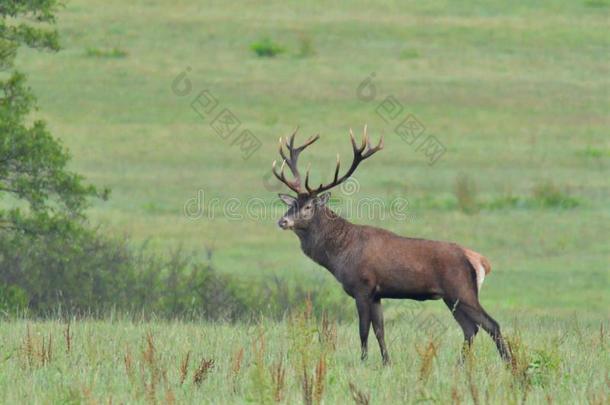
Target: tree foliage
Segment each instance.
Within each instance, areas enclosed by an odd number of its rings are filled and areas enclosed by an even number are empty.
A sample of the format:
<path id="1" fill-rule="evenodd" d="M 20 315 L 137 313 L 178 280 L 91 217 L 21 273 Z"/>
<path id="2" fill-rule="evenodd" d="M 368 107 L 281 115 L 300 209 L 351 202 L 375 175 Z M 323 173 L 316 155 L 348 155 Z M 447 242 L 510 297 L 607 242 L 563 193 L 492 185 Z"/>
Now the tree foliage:
<path id="1" fill-rule="evenodd" d="M 55 20 L 54 13 L 58 5 L 56 0 L 30 0 L 22 1 L 0 0 L 0 76 L 0 145 L 0 229 L 35 234 L 54 231 L 63 233 L 74 229 L 80 220 L 84 219 L 83 213 L 91 197 L 107 198 L 108 190 L 100 190 L 84 182 L 83 177 L 66 169 L 71 156 L 60 141 L 52 136 L 42 120 L 30 121 L 30 116 L 35 106 L 35 98 L 25 82 L 25 76 L 15 68 L 14 63 L 19 47 L 25 46 L 42 50 L 57 51 L 59 47 L 57 32 L 52 25 Z"/>
<path id="2" fill-rule="evenodd" d="M 67 301 L 83 305 L 81 300 L 92 298 L 92 287 L 99 284 L 99 288 L 113 287 L 121 277 L 111 277 L 113 271 L 99 272 L 99 256 L 111 257 L 114 250 L 111 242 L 104 240 L 86 225 L 84 212 L 91 198 L 106 197 L 108 192 L 87 184 L 81 176 L 66 169 L 71 156 L 60 141 L 52 136 L 43 121 L 34 117 L 35 97 L 26 84 L 25 75 L 16 68 L 15 59 L 20 48 L 25 47 L 49 51 L 59 50 L 58 34 L 54 27 L 55 13 L 59 4 L 56 0 L 0 0 L 0 311 L 26 307 L 40 309 L 65 301 L 56 297 L 63 291 L 69 292 Z M 98 255 L 85 256 L 95 251 Z"/>

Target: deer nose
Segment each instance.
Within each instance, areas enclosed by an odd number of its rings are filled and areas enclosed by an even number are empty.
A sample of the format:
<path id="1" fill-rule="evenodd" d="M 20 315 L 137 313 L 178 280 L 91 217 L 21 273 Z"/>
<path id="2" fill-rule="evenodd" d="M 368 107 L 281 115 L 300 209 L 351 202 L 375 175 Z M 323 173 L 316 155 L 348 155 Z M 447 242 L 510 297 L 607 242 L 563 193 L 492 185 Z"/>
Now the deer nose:
<path id="1" fill-rule="evenodd" d="M 278 226 L 282 229 L 286 229 L 288 226 L 288 220 L 285 218 L 281 218 L 278 222 Z"/>

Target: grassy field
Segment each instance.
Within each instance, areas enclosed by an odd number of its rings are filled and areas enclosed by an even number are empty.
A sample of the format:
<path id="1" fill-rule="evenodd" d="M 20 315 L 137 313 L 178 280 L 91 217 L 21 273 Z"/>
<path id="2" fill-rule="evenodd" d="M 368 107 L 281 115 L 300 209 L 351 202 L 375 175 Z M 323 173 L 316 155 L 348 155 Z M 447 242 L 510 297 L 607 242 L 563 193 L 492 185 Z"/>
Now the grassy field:
<path id="1" fill-rule="evenodd" d="M 277 159 L 277 139 L 300 124 L 302 136 L 321 133 L 322 139 L 303 160 L 313 164 L 315 179 L 330 177 L 336 152 L 349 157 L 348 129 L 368 123 L 372 137 L 386 136 L 386 149 L 357 172 L 361 191 L 348 197 L 336 190 L 335 197 L 356 200 L 372 196 L 389 199 L 397 195 L 410 200 L 408 221 L 353 218 L 356 222 L 377 224 L 405 235 L 457 241 L 486 254 L 495 266 L 485 298 L 502 307 L 596 310 L 608 307 L 608 245 L 606 236 L 610 230 L 608 169 L 610 164 L 609 117 L 608 8 L 592 3 L 559 2 L 542 8 L 525 2 L 506 10 L 500 3 L 457 7 L 450 3 L 370 6 L 352 5 L 350 13 L 340 7 L 285 5 L 227 7 L 224 3 L 179 2 L 171 8 L 163 3 L 75 2 L 70 2 L 58 19 L 64 48 L 57 56 L 27 52 L 20 60 L 40 101 L 40 113 L 74 153 L 74 167 L 95 183 L 113 188 L 112 198 L 92 208 L 92 218 L 115 233 L 124 233 L 162 248 L 181 244 L 204 254 L 204 245 L 212 249 L 219 269 L 249 277 L 272 274 L 304 278 L 321 275 L 299 251 L 297 238 L 276 229 L 277 214 L 261 219 L 232 220 L 217 209 L 212 220 L 184 216 L 184 204 L 203 191 L 206 200 L 239 198 L 242 212 L 249 197 L 276 204 L 275 188 L 264 187 L 272 160 Z M 529 196 L 537 186 L 550 182 L 582 203 L 574 209 L 501 207 L 470 216 L 455 208 L 454 186 L 459 176 L 468 176 L 475 184 L 480 199 L 501 200 L 509 196 Z M 246 162 L 237 147 L 219 136 L 189 105 L 202 89 L 207 89 L 263 143 Z M 413 114 L 448 150 L 432 167 L 421 151 L 403 141 L 376 113 L 377 106 L 390 94 L 403 104 L 405 113 Z M 288 51 L 276 58 L 257 58 L 249 45 L 267 36 L 283 45 Z M 180 97 L 171 91 L 174 78 L 190 66 L 191 94 Z M 367 103 L 357 97 L 358 86 L 374 72 L 377 97 Z M 303 41 L 311 43 L 314 55 L 299 57 Z"/>
<path id="2" fill-rule="evenodd" d="M 368 361 L 361 363 L 356 349 L 359 345 L 355 325 L 338 325 L 308 317 L 305 313 L 292 316 L 280 323 L 266 322 L 239 325 L 179 323 L 138 323 L 116 320 L 102 322 L 80 321 L 69 326 L 58 322 L 13 322 L 2 334 L 0 342 L 3 354 L 0 375 L 0 399 L 4 403 L 274 403 L 299 403 L 310 397 L 314 403 L 348 403 L 360 395 L 362 399 L 355 403 L 510 403 L 605 404 L 608 398 L 608 329 L 601 330 L 598 323 L 583 320 L 561 321 L 552 318 L 528 317 L 513 320 L 511 341 L 516 360 L 512 367 L 504 367 L 489 338 L 480 335 L 472 355 L 462 364 L 458 363 L 461 333 L 454 327 L 433 339 L 402 321 L 390 321 L 389 349 L 393 359 L 392 367 L 382 367 L 377 347 L 372 347 Z"/>
<path id="3" fill-rule="evenodd" d="M 38 114 L 74 153 L 73 167 L 95 184 L 112 188 L 110 201 L 96 203 L 90 211 L 93 222 L 112 234 L 127 234 L 137 243 L 147 240 L 159 252 L 181 245 L 203 256 L 211 248 L 215 266 L 244 280 L 274 276 L 300 281 L 336 282 L 301 253 L 296 236 L 276 229 L 281 209 L 275 195 L 279 188 L 267 179 L 279 138 L 300 125 L 301 138 L 320 132 L 322 138 L 301 160 L 312 163 L 314 180 L 331 177 L 336 151 L 349 160 L 348 128 L 359 132 L 366 122 L 374 141 L 383 134 L 387 147 L 359 169 L 357 193 L 333 192 L 337 210 L 368 197 L 381 198 L 387 206 L 396 196 L 409 200 L 406 219 L 349 217 L 355 222 L 379 225 L 403 235 L 455 241 L 485 254 L 494 266 L 481 294 L 482 303 L 514 340 L 520 334 L 531 366 L 545 361 L 540 381 L 504 370 L 486 337 L 479 337 L 472 374 L 454 370 L 461 333 L 438 303 L 427 304 L 424 311 L 444 317 L 451 330 L 444 334 L 428 377 L 420 369 L 428 338 L 417 335 L 410 320 L 400 316 L 404 303 L 391 303 L 388 313 L 396 320 L 389 332 L 396 364 L 384 370 L 375 354 L 366 366 L 357 361 L 356 325 L 339 325 L 336 351 L 328 352 L 325 403 L 339 402 L 350 396 L 349 381 L 371 396 L 371 401 L 453 401 L 473 402 L 472 379 L 481 402 L 519 402 L 525 386 L 528 401 L 570 403 L 607 398 L 610 361 L 602 339 L 608 328 L 610 234 L 610 69 L 609 2 L 604 0 L 531 2 L 400 2 L 333 4 L 270 3 L 260 6 L 222 2 L 100 1 L 69 1 L 57 20 L 64 50 L 55 55 L 24 50 L 18 60 L 40 102 Z M 287 403 L 296 402 L 302 394 L 300 360 L 290 349 L 290 324 L 234 325 L 75 322 L 74 349 L 66 354 L 60 324 L 18 321 L 1 325 L 2 364 L 0 390 L 1 402 L 57 402 L 91 398 L 101 402 L 147 401 L 146 380 L 153 369 L 142 356 L 147 330 L 154 336 L 159 369 L 168 371 L 156 383 L 155 399 L 163 402 L 170 391 L 177 401 L 243 402 L 257 399 L 257 386 L 267 384 L 269 366 L 285 358 Z M 214 116 L 200 117 L 190 105 L 204 88 L 218 100 L 218 111 L 227 107 L 262 144 L 246 161 L 232 136 L 225 140 L 210 126 Z M 447 150 L 433 166 L 422 152 L 395 133 L 397 121 L 385 122 L 378 113 L 379 105 L 391 95 L 405 107 L 400 117 L 412 114 Z M 192 369 L 204 357 L 214 358 L 215 366 L 199 388 L 190 377 L 182 386 L 176 382 L 181 357 L 190 351 Z M 23 349 L 27 327 L 38 345 L 52 333 L 54 357 L 43 366 L 27 363 Z M 195 218 L 185 215 L 185 204 L 200 195 L 220 201 L 220 206 Z M 274 58 L 257 57 L 250 45 L 268 37 L 286 50 Z M 242 346 L 246 353 L 235 391 L 230 382 L 231 358 Z M 247 215 L 246 201 L 256 198 L 266 203 L 264 219 Z M 192 87 L 182 96 L 173 84 L 184 72 Z M 361 84 L 369 77 L 377 93 L 370 100 L 363 97 Z M 258 363 L 254 345 L 262 332 L 267 349 Z M 126 349 L 133 357 L 134 381 L 125 372 Z M 309 361 L 312 374 L 321 349 L 314 344 Z M 237 198 L 242 204 L 229 214 L 221 208 Z M 337 284 L 336 296 L 351 305 Z"/>

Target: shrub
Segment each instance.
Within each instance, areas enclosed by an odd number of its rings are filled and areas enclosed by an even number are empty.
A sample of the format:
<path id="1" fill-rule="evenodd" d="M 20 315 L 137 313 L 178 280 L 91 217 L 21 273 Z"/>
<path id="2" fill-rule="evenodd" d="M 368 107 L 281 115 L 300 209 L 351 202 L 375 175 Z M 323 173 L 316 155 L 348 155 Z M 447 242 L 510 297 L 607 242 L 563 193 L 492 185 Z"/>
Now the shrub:
<path id="1" fill-rule="evenodd" d="M 588 0 L 583 3 L 588 7 L 595 8 L 603 8 L 610 7 L 610 2 L 606 0 Z"/>
<path id="2" fill-rule="evenodd" d="M 87 57 L 106 58 L 124 58 L 129 54 L 125 50 L 115 47 L 104 49 L 91 47 L 87 48 L 85 53 Z"/>
<path id="3" fill-rule="evenodd" d="M 557 208 L 574 208 L 580 204 L 579 200 L 569 195 L 551 182 L 549 181 L 540 183 L 533 188 L 532 193 L 533 202 L 537 205 L 542 207 Z"/>
<path id="4" fill-rule="evenodd" d="M 309 57 L 315 55 L 315 51 L 313 43 L 310 37 L 304 34 L 299 34 L 299 50 L 297 56 L 303 58 Z"/>
<path id="5" fill-rule="evenodd" d="M 262 40 L 255 42 L 251 45 L 251 49 L 255 52 L 257 56 L 262 57 L 274 57 L 286 51 L 282 46 L 274 42 L 269 38 L 263 38 Z"/>
<path id="6" fill-rule="evenodd" d="M 33 316 L 54 316 L 58 315 L 103 317 L 112 312 L 169 318 L 223 320 L 251 319 L 260 315 L 280 319 L 289 311 L 301 306 L 307 298 L 311 298 L 313 311 L 320 316 L 325 309 L 338 319 L 354 315 L 340 294 L 333 294 L 322 278 L 303 283 L 277 278 L 270 282 L 267 278 L 254 281 L 232 277 L 217 271 L 212 262 L 213 252 L 208 251 L 206 260 L 196 259 L 195 255 L 178 248 L 163 256 L 152 253 L 145 244 L 134 248 L 127 239 L 111 239 L 96 230 L 78 228 L 70 233 L 52 233 L 40 235 L 0 232 L 0 314 L 9 316 L 27 310 Z"/>
<path id="7" fill-rule="evenodd" d="M 580 153 L 584 156 L 598 159 L 604 157 L 610 157 L 610 152 L 609 150 L 605 150 L 601 148 L 589 146 L 587 146 L 586 149 L 582 150 Z"/>
<path id="8" fill-rule="evenodd" d="M 420 56 L 418 51 L 414 49 L 405 49 L 400 52 L 399 57 L 402 60 L 415 59 L 419 57 Z"/>
<path id="9" fill-rule="evenodd" d="M 127 311 L 145 311 L 148 315 L 153 313 L 163 316 L 200 316 L 208 318 L 234 317 L 245 312 L 245 308 L 235 296 L 231 286 L 231 281 L 217 274 L 210 263 L 199 263 L 179 249 L 170 253 L 168 258 L 159 257 L 147 251 L 145 245 L 138 249 L 133 249 L 126 239 L 109 239 L 96 230 L 80 229 L 69 234 L 56 233 L 40 236 L 0 233 L 0 282 L 4 304 L 0 300 L 0 306 L 13 307 L 20 304 L 29 309 L 33 315 L 43 316 L 60 312 L 78 315 L 102 315 L 110 310 Z"/>
<path id="10" fill-rule="evenodd" d="M 475 182 L 466 175 L 462 175 L 456 179 L 454 187 L 454 194 L 457 199 L 460 210 L 468 214 L 473 214 L 479 212 L 479 207 L 476 196 L 477 196 L 477 191 Z"/>
<path id="11" fill-rule="evenodd" d="M 27 308 L 28 299 L 25 291 L 17 286 L 12 285 L 8 286 L 0 283 L 0 314 L 11 315 L 20 313 Z"/>

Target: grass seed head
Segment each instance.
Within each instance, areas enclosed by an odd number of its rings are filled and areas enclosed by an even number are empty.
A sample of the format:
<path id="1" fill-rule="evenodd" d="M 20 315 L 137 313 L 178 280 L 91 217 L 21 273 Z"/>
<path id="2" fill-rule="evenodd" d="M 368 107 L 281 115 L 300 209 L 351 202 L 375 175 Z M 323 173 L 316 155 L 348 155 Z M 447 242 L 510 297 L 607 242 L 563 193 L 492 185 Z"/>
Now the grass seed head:
<path id="1" fill-rule="evenodd" d="M 209 359 L 203 358 L 199 366 L 196 370 L 193 376 L 193 382 L 198 386 L 200 386 L 202 382 L 206 379 L 209 374 L 214 366 L 215 362 L 214 359 Z"/>
<path id="2" fill-rule="evenodd" d="M 364 392 L 357 388 L 357 387 L 354 383 L 350 382 L 349 385 L 350 392 L 354 401 L 357 405 L 369 405 L 370 401 L 370 394 Z"/>
<path id="3" fill-rule="evenodd" d="M 181 386 L 184 382 L 188 374 L 189 363 L 190 359 L 190 351 L 188 351 L 184 358 L 182 360 L 180 366 L 180 384 Z"/>

